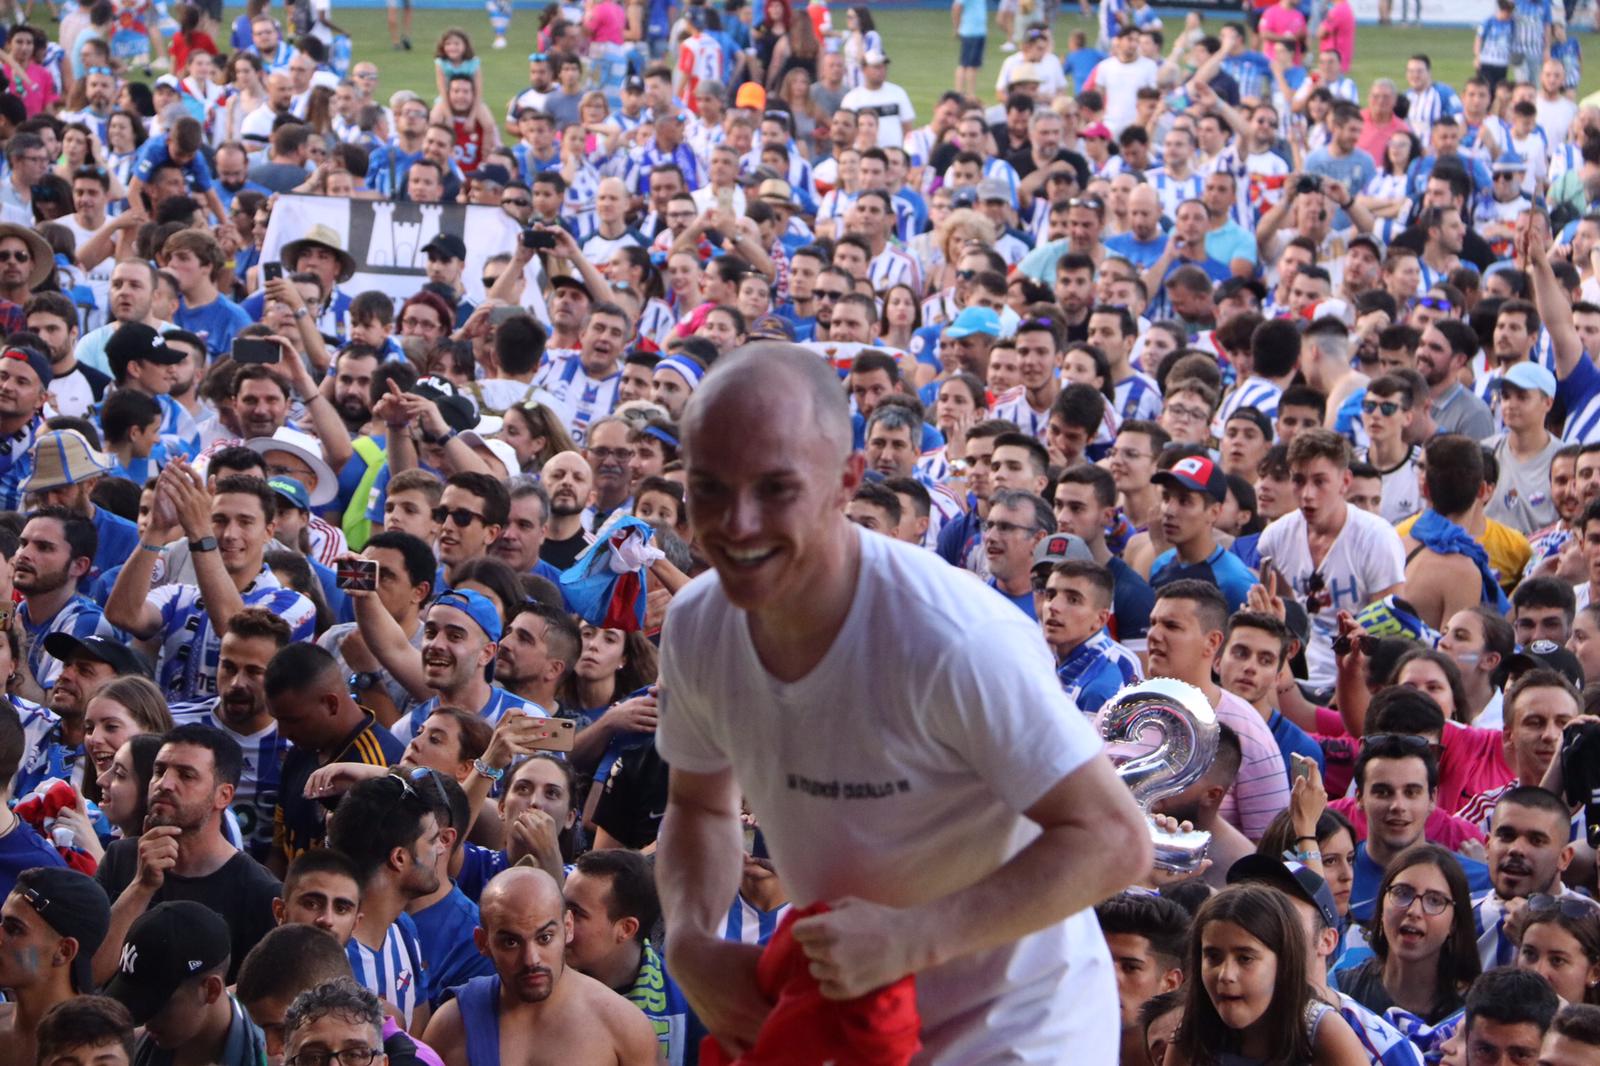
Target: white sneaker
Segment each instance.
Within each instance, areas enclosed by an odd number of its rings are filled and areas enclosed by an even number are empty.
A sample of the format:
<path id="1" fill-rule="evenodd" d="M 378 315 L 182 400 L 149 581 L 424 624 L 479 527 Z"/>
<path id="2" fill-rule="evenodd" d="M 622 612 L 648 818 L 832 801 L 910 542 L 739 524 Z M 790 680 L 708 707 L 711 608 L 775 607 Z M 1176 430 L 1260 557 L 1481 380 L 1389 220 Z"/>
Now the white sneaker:
<path id="1" fill-rule="evenodd" d="M 150 68 L 155 71 L 170 71 L 170 61 L 164 57 L 153 60 L 150 65 Z"/>
<path id="2" fill-rule="evenodd" d="M 1014 42 L 1007 40 L 1001 44 L 1000 51 L 1004 53 L 1016 52 L 1017 46 Z"/>
<path id="3" fill-rule="evenodd" d="M 492 45 L 492 48 L 496 50 L 504 50 L 507 46 L 507 41 L 504 36 L 494 38 Z"/>

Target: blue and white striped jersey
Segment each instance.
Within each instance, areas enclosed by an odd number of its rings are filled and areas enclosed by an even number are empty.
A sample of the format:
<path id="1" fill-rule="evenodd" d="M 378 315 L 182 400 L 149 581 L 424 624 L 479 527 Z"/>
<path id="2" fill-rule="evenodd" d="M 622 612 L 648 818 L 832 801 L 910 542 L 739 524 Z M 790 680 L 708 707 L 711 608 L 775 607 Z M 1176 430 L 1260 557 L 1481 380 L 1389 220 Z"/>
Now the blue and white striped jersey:
<path id="1" fill-rule="evenodd" d="M 23 486 L 32 474 L 34 463 L 32 454 L 36 435 L 43 427 L 44 421 L 41 413 L 15 433 L 0 442 L 0 510 L 23 510 Z"/>
<path id="2" fill-rule="evenodd" d="M 1175 218 L 1180 204 L 1187 200 L 1200 198 L 1204 187 L 1205 175 L 1196 170 L 1185 178 L 1176 178 L 1169 175 L 1165 166 L 1146 171 L 1146 178 L 1155 190 L 1160 201 L 1163 215 L 1168 218 Z"/>
<path id="3" fill-rule="evenodd" d="M 1557 398 L 1569 413 L 1562 435 L 1563 439 L 1570 443 L 1586 443 L 1600 438 L 1600 372 L 1589 358 L 1581 358 L 1571 374 L 1557 382 Z"/>
<path id="4" fill-rule="evenodd" d="M 215 700 L 217 666 L 220 653 L 220 636 L 214 629 L 196 584 L 166 584 L 151 590 L 147 601 L 161 612 L 157 682 L 170 702 L 199 702 Z M 243 606 L 262 608 L 288 621 L 293 641 L 310 641 L 314 631 L 315 608 L 305 596 L 282 585 L 266 565 L 242 594 Z"/>
<path id="5" fill-rule="evenodd" d="M 1424 1059 L 1418 1048 L 1390 1023 L 1341 991 L 1338 995 L 1340 1013 L 1351 1027 L 1362 1044 L 1373 1066 L 1423 1066 Z"/>
<path id="6" fill-rule="evenodd" d="M 1019 385 L 1008 390 L 995 400 L 990 413 L 991 418 L 1009 421 L 1016 425 L 1022 432 L 1042 441 L 1048 421 L 1049 409 L 1042 411 L 1035 410 L 1028 401 L 1026 387 Z"/>
<path id="7" fill-rule="evenodd" d="M 1455 91 L 1448 86 L 1436 82 L 1421 90 L 1411 89 L 1405 94 L 1409 103 L 1407 121 L 1413 132 L 1426 144 L 1430 135 L 1432 127 L 1438 119 L 1446 115 L 1454 117 L 1461 113 L 1462 105 Z"/>
<path id="8" fill-rule="evenodd" d="M 1115 403 L 1119 417 L 1124 421 L 1134 419 L 1152 420 L 1158 418 L 1164 405 L 1159 387 L 1153 377 L 1138 371 L 1133 371 L 1129 378 L 1115 384 Z"/>
<path id="9" fill-rule="evenodd" d="M 18 697 L 9 697 L 21 720 L 24 737 L 22 758 L 12 792 L 13 796 L 23 796 L 30 792 L 42 781 L 48 778 L 59 778 L 81 789 L 84 774 L 93 774 L 93 769 L 82 745 L 68 746 L 61 741 L 59 717 L 43 706 Z"/>
<path id="10" fill-rule="evenodd" d="M 200 452 L 200 436 L 198 424 L 190 413 L 168 395 L 163 394 L 155 397 L 164 412 L 159 439 L 169 455 L 182 455 L 191 462 Z"/>
<path id="11" fill-rule="evenodd" d="M 721 939 L 732 942 L 765 946 L 791 907 L 790 903 L 785 902 L 771 911 L 762 911 L 747 901 L 742 894 L 736 897 L 729 911 Z"/>
<path id="12" fill-rule="evenodd" d="M 32 602 L 25 598 L 17 610 L 28 638 L 27 661 L 40 687 L 47 691 L 52 688 L 64 664 L 45 650 L 44 643 L 49 634 L 63 632 L 81 639 L 103 631 L 102 635 L 113 636 L 113 631 L 103 620 L 103 611 L 100 605 L 80 593 L 75 595 L 50 618 L 39 622 L 34 621 L 30 609 Z"/>
<path id="13" fill-rule="evenodd" d="M 479 716 L 491 725 L 497 724 L 509 711 L 519 710 L 535 717 L 549 717 L 549 713 L 537 704 L 524 699 L 497 685 L 491 685 L 488 699 L 478 711 Z M 398 719 L 390 729 L 391 734 L 403 744 L 408 743 L 420 733 L 423 725 L 440 704 L 439 697 L 434 697 Z"/>
<path id="14" fill-rule="evenodd" d="M 1275 420 L 1282 393 L 1282 389 L 1271 381 L 1251 375 L 1224 398 L 1212 426 L 1213 434 L 1220 439 L 1225 422 L 1237 410 L 1244 407 L 1255 407 L 1270 420 Z"/>
<path id="15" fill-rule="evenodd" d="M 410 915 L 402 913 L 388 929 L 383 944 L 374 950 L 352 937 L 345 947 L 355 981 L 373 992 L 382 1000 L 394 1006 L 403 1027 L 409 1027 L 418 1004 L 426 1004 L 431 996 L 427 971 L 415 925 Z"/>
<path id="16" fill-rule="evenodd" d="M 1137 654 L 1114 640 L 1103 628 L 1072 650 L 1057 667 L 1057 675 L 1065 692 L 1085 714 L 1095 714 L 1120 687 L 1142 679 L 1143 669 Z"/>

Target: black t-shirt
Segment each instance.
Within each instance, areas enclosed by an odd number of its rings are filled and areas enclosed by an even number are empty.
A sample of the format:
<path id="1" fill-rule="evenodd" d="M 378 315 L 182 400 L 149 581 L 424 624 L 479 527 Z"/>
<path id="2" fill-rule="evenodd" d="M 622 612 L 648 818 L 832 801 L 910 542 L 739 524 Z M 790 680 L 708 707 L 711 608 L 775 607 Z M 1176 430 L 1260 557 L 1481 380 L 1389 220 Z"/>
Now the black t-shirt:
<path id="1" fill-rule="evenodd" d="M 1058 150 L 1055 161 L 1069 164 L 1075 172 L 1080 190 L 1089 183 L 1091 171 L 1087 160 L 1078 153 L 1069 149 L 1063 148 Z M 1008 162 L 1016 172 L 1019 179 L 1027 178 L 1037 169 L 1030 146 L 1023 145 L 1007 157 Z"/>
<path id="2" fill-rule="evenodd" d="M 540 549 L 540 559 L 563 571 L 572 566 L 590 542 L 587 534 L 581 528 L 576 534 L 563 540 L 547 538 Z"/>
<path id="3" fill-rule="evenodd" d="M 1380 1016 L 1395 1003 L 1382 982 L 1383 965 L 1374 956 L 1353 967 L 1337 971 L 1337 981 L 1339 990 Z M 1423 1021 L 1430 1025 L 1436 1024 L 1461 1008 L 1465 1003 L 1453 989 L 1440 989 L 1441 1001 L 1423 1016 Z"/>
<path id="4" fill-rule="evenodd" d="M 614 762 L 596 807 L 594 822 L 627 848 L 640 851 L 656 840 L 666 808 L 668 789 L 668 767 L 659 755 L 653 738 L 648 742 L 626 750 Z"/>
<path id="5" fill-rule="evenodd" d="M 271 903 L 281 893 L 281 885 L 267 869 L 247 854 L 240 852 L 211 875 L 199 878 L 181 877 L 168 871 L 163 884 L 150 901 L 150 906 L 175 899 L 201 902 L 225 919 L 232 933 L 232 953 L 227 981 L 231 984 L 236 978 L 238 969 L 248 951 L 276 925 Z M 114 903 L 136 876 L 138 838 L 115 841 L 107 850 L 94 876 Z"/>

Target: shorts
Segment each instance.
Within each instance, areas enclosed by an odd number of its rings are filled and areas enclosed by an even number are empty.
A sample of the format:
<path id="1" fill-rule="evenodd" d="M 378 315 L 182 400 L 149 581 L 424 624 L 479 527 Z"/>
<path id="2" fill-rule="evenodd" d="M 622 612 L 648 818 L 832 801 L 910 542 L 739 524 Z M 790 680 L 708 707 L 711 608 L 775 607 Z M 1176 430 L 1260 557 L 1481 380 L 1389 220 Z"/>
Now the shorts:
<path id="1" fill-rule="evenodd" d="M 958 66 L 962 68 L 980 69 L 983 65 L 986 37 L 982 36 L 969 37 L 962 36 L 958 38 L 960 43 Z"/>
<path id="2" fill-rule="evenodd" d="M 200 0 L 195 6 L 207 17 L 219 23 L 223 20 L 223 5 L 222 0 Z"/>
<path id="3" fill-rule="evenodd" d="M 1477 75 L 1488 83 L 1491 94 L 1497 85 L 1507 79 L 1508 69 L 1507 65 L 1480 64 L 1477 68 Z"/>

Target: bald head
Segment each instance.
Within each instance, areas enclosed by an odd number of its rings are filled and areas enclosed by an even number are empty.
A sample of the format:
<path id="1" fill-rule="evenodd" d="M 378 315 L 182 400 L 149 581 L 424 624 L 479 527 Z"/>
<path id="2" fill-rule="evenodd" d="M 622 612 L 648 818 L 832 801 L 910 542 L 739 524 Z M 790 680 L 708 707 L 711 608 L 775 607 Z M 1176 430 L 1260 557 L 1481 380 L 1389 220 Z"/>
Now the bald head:
<path id="1" fill-rule="evenodd" d="M 566 908 L 560 887 L 548 873 L 540 868 L 517 866 L 505 870 L 490 880 L 480 896 L 479 910 L 486 926 L 491 924 L 490 912 L 510 911 L 514 913 L 531 911 L 549 913 L 559 916 Z"/>
<path id="2" fill-rule="evenodd" d="M 797 408 L 792 411 L 794 422 L 816 433 L 818 438 L 836 447 L 839 461 L 849 454 L 852 438 L 849 409 L 843 385 L 834 367 L 814 352 L 785 342 L 758 342 L 743 346 L 720 359 L 686 406 L 681 426 L 685 454 L 693 464 L 691 440 L 697 430 L 775 403 L 791 407 L 800 399 L 808 409 Z"/>

